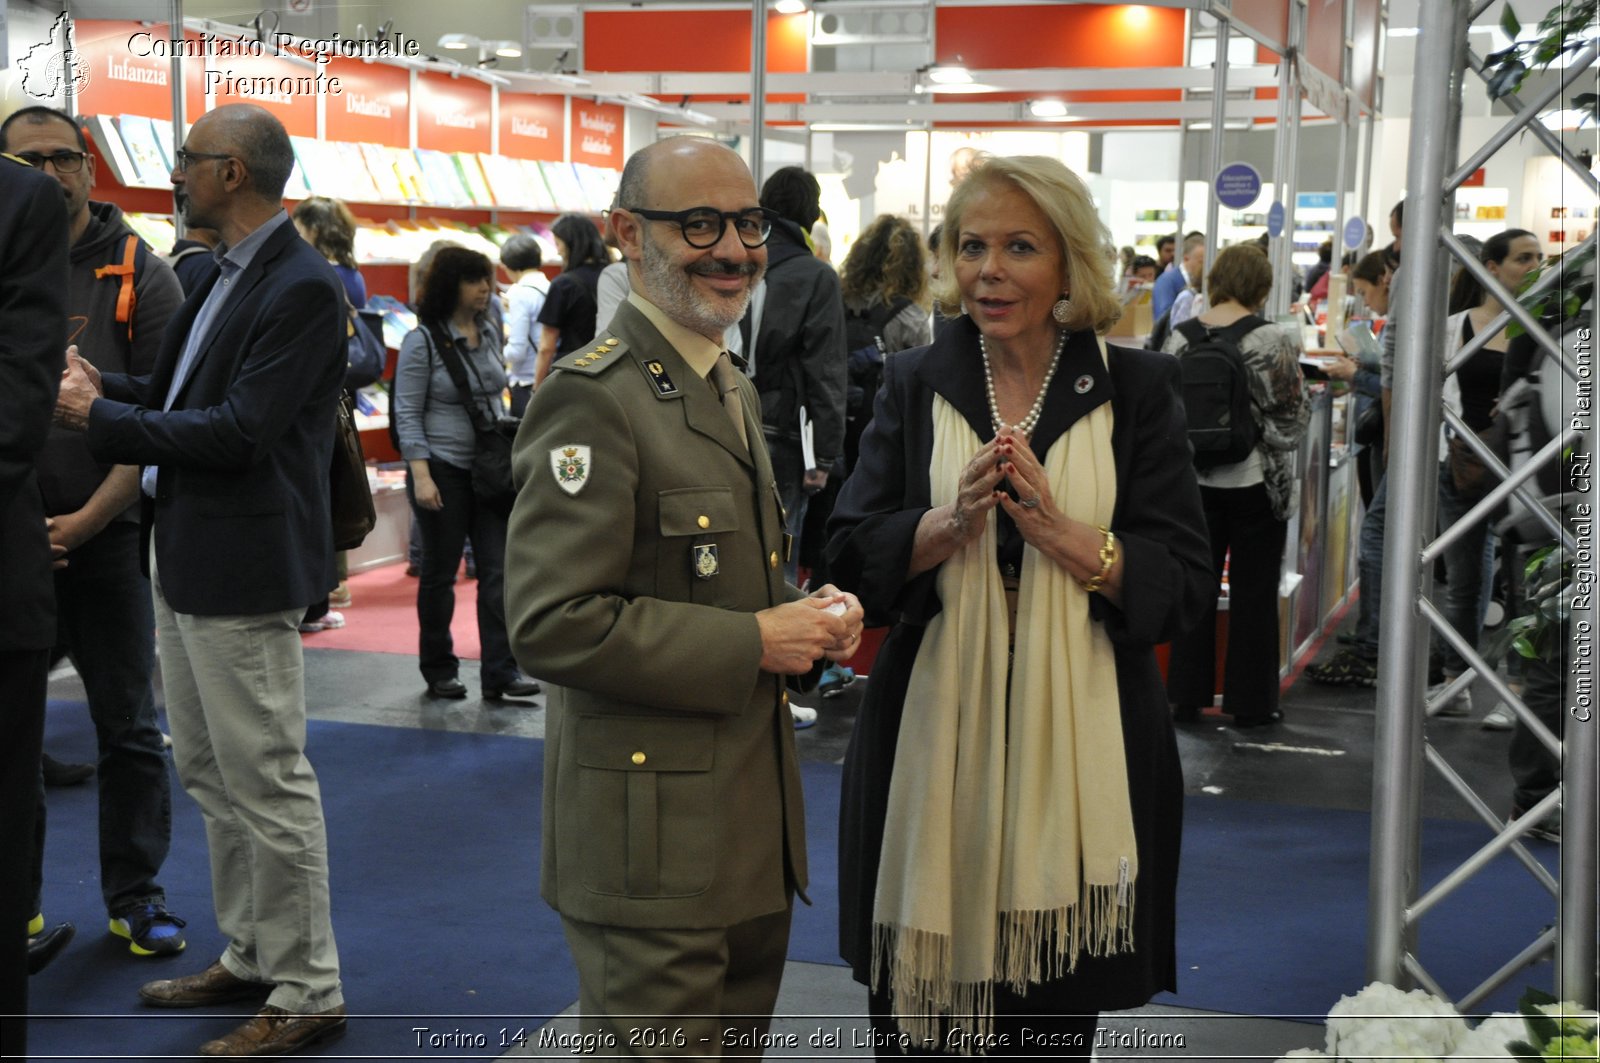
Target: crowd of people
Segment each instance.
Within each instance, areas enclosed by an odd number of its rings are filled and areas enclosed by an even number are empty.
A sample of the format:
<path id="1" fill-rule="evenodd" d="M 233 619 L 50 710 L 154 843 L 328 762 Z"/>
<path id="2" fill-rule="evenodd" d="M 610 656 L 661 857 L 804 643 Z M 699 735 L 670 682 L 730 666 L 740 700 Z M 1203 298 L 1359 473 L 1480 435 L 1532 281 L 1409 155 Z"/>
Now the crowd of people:
<path id="1" fill-rule="evenodd" d="M 827 259 L 817 178 L 789 165 L 758 185 L 737 153 L 703 137 L 672 137 L 631 155 L 603 229 L 583 214 L 555 220 L 556 276 L 531 235 L 507 239 L 498 261 L 451 243 L 430 248 L 409 292 L 417 318 L 394 362 L 390 409 L 418 538 L 418 667 L 429 698 L 467 697 L 450 633 L 460 559 L 471 544 L 484 698 L 546 696 L 541 893 L 559 915 L 577 970 L 584 1028 L 625 1047 L 630 1016 L 670 1016 L 691 1054 L 737 1030 L 759 1045 L 775 1008 L 795 900 L 809 885 L 796 732 L 816 719 L 791 692 L 841 693 L 866 624 L 885 627 L 845 757 L 839 833 L 840 953 L 863 985 L 880 1056 L 950 1050 L 958 1028 L 999 1054 L 1021 1051 L 1023 1021 L 1063 1058 L 1090 1058 L 1098 1015 L 1176 988 L 1176 891 L 1184 789 L 1175 730 L 1214 706 L 1216 610 L 1225 570 L 1231 619 L 1221 707 L 1239 729 L 1279 723 L 1278 584 L 1310 407 L 1298 338 L 1260 318 L 1274 275 L 1258 245 L 1222 248 L 1202 278 L 1208 240 L 1196 231 L 1119 261 L 1084 181 L 1053 158 L 967 155 L 931 240 L 888 214 L 867 224 L 836 270 Z M 156 256 L 91 189 L 94 161 L 76 121 L 49 108 L 23 108 L 0 125 L 0 165 L 0 371 L 0 698 L 18 707 L 4 766 L 4 838 L 33 859 L 6 863 L 0 921 L 16 927 L 0 956 L 0 1011 L 25 1013 L 26 977 L 68 946 L 73 927 L 43 921 L 43 702 L 50 665 L 68 655 L 83 679 L 99 745 L 101 883 L 110 927 L 137 956 L 173 956 L 186 940 L 157 880 L 170 840 L 171 793 L 152 685 L 156 640 L 176 776 L 205 822 L 217 923 L 228 948 L 199 971 L 145 983 L 140 1001 L 164 1009 L 248 1001 L 254 1016 L 198 1047 L 201 1056 L 287 1055 L 342 1035 L 347 1019 L 327 883 L 327 843 L 316 774 L 305 754 L 306 698 L 300 633 L 338 626 L 351 596 L 332 536 L 327 472 L 365 292 L 348 208 L 322 196 L 282 209 L 293 152 L 279 120 L 247 103 L 207 111 L 190 129 L 171 177 L 191 242 Z M 1187 366 L 1231 349 L 1239 373 L 1237 433 L 1217 449 L 1198 440 Z M 1477 533 L 1447 552 L 1447 612 L 1475 647 L 1487 604 L 1492 538 Z M 1456 375 L 1455 407 L 1475 432 L 1491 427 L 1505 345 L 1491 340 Z M 1371 682 L 1378 655 L 1366 530 L 1358 641 L 1313 673 L 1323 682 Z M 1164 333 L 1153 351 L 1106 342 L 1130 285 L 1150 285 Z M 1536 238 L 1514 229 L 1483 246 L 1485 269 L 1512 290 L 1541 260 Z M 1455 292 L 1452 351 L 1485 329 L 1501 305 L 1469 277 Z M 1351 263 L 1354 290 L 1381 315 L 1399 259 L 1396 246 Z M 1395 322 L 1381 372 L 1347 358 L 1329 370 L 1387 411 Z M 1477 488 L 1440 463 L 1440 520 L 1465 510 Z M 1380 415 L 1369 523 L 1381 528 L 1385 488 Z M 1551 769 L 1532 750 L 1519 802 L 1535 803 Z M 1441 680 L 1453 698 L 1467 663 L 1443 651 Z M 23 1024 L 5 1024 L 6 1053 L 23 1051 Z"/>

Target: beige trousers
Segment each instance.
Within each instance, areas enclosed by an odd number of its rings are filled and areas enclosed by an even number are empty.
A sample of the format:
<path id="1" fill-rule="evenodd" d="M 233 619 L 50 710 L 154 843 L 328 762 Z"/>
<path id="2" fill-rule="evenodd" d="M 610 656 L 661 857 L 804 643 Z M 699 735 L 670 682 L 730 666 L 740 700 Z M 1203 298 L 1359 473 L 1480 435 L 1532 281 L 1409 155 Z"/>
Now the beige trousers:
<path id="1" fill-rule="evenodd" d="M 220 961 L 236 977 L 275 984 L 267 1002 L 291 1012 L 319 1012 L 343 1003 L 337 952 L 331 927 L 326 835 L 317 777 L 305 755 L 306 723 L 303 658 L 297 626 L 304 609 L 249 616 L 198 616 L 174 612 L 164 598 L 152 551 L 151 565 L 159 654 L 175 763 L 181 784 L 201 808 L 207 833 L 216 919 L 229 944 Z"/>

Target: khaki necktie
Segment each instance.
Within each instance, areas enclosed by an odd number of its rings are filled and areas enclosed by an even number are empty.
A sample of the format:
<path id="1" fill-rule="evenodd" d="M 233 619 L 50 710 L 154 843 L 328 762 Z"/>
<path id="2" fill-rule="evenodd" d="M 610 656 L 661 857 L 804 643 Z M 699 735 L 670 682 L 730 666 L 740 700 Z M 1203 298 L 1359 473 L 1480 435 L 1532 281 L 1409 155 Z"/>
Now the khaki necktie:
<path id="1" fill-rule="evenodd" d="M 720 354 L 711 371 L 710 378 L 715 389 L 742 442 L 748 450 L 749 443 L 737 384 L 739 376 L 738 370 L 734 367 L 727 351 Z"/>

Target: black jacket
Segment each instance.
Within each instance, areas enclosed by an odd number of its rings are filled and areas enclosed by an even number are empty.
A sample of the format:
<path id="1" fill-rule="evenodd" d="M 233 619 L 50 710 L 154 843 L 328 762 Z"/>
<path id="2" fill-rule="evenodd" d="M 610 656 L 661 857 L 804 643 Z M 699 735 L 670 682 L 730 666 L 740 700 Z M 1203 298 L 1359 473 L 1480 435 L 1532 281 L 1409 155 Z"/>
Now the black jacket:
<path id="1" fill-rule="evenodd" d="M 815 466 L 827 470 L 843 451 L 847 384 L 846 324 L 839 280 L 833 268 L 813 255 L 798 225 L 781 218 L 775 222 L 769 243 L 765 301 L 754 353 L 755 384 L 761 400 L 763 427 L 769 439 L 798 440 L 798 408 L 804 404 L 814 425 Z M 749 317 L 741 325 L 749 352 Z"/>

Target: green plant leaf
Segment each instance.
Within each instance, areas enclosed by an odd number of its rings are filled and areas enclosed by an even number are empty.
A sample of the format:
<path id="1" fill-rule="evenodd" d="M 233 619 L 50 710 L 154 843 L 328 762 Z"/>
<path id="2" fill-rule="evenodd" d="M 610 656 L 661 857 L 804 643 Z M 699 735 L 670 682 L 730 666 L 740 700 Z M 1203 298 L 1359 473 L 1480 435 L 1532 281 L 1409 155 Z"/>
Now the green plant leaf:
<path id="1" fill-rule="evenodd" d="M 1500 27 L 1507 37 L 1514 41 L 1521 34 L 1521 26 L 1510 3 L 1507 3 L 1501 16 Z"/>
<path id="2" fill-rule="evenodd" d="M 1526 659 L 1538 659 L 1540 655 L 1538 650 L 1534 643 L 1525 636 L 1520 636 L 1513 640 L 1513 647 L 1520 656 Z"/>

